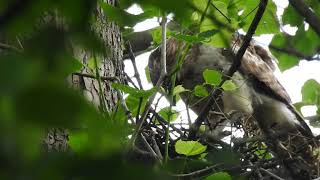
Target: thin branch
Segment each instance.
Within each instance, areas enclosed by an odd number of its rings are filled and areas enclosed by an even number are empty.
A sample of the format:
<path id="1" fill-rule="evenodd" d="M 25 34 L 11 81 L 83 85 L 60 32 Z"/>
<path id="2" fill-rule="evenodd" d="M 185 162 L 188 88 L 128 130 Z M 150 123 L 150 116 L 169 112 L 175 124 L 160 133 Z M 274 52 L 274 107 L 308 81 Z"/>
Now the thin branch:
<path id="1" fill-rule="evenodd" d="M 142 54 L 146 53 L 155 49 L 155 47 L 151 46 L 143 50 L 134 52 L 134 56 L 136 57 Z M 123 60 L 125 60 L 130 59 L 130 58 L 129 54 L 124 54 L 123 56 Z"/>
<path id="2" fill-rule="evenodd" d="M 163 158 L 163 157 L 161 153 L 160 149 L 155 139 L 154 135 L 153 134 L 151 138 L 153 146 L 153 147 L 156 153 L 160 159 L 161 161 Z"/>
<path id="3" fill-rule="evenodd" d="M 161 60 L 161 64 L 162 70 L 159 78 L 156 84 L 156 89 L 160 89 L 161 86 L 164 80 L 167 73 L 166 68 L 166 33 L 167 19 L 164 15 L 161 23 L 162 31 L 162 39 Z M 136 129 L 132 137 L 131 141 L 131 145 L 134 146 L 135 141 L 144 123 L 151 108 L 151 105 L 155 98 L 156 94 L 155 94 L 151 96 L 146 104 L 145 109 L 142 115 L 141 119 L 137 125 Z"/>
<path id="4" fill-rule="evenodd" d="M 161 163 L 161 160 L 152 148 L 146 139 L 143 134 L 140 134 L 143 142 L 144 144 L 148 149 L 152 155 L 156 159 Z"/>
<path id="5" fill-rule="evenodd" d="M 223 17 L 230 23 L 231 23 L 231 19 L 226 16 L 222 11 L 213 4 L 213 2 L 211 2 L 211 4 Z"/>
<path id="6" fill-rule="evenodd" d="M 284 179 L 269 171 L 263 168 L 259 168 L 259 170 L 260 170 L 266 174 L 267 174 L 278 180 L 286 180 Z"/>
<path id="7" fill-rule="evenodd" d="M 111 81 L 120 82 L 119 78 L 115 77 L 101 76 L 100 75 L 100 79 L 104 81 Z M 76 72 L 71 74 L 80 76 L 94 79 L 99 79 L 95 76 L 90 74 L 80 73 L 78 73 Z"/>
<path id="8" fill-rule="evenodd" d="M 207 11 L 211 2 L 211 0 L 208 0 L 206 7 L 204 11 L 201 16 L 200 20 L 200 24 L 203 22 Z"/>
<path id="9" fill-rule="evenodd" d="M 97 61 L 96 56 L 97 55 L 93 54 L 94 62 L 95 72 L 95 76 L 97 80 L 98 84 L 99 91 L 98 93 L 100 102 L 100 106 L 98 106 L 102 109 L 100 110 L 104 113 L 107 113 L 106 98 L 104 92 L 103 92 L 104 90 L 102 86 L 101 80 L 102 81 L 100 74 L 100 71 L 99 70 Z"/>
<path id="10" fill-rule="evenodd" d="M 313 56 L 315 55 L 306 55 L 300 52 L 293 48 L 287 47 L 278 47 L 273 45 L 269 45 L 269 49 L 270 48 L 276 51 L 284 53 L 298 57 L 298 58 L 310 61 L 315 60 L 320 60 L 320 58 L 318 57 Z"/>
<path id="11" fill-rule="evenodd" d="M 162 31 L 162 36 L 161 53 L 161 72 L 160 76 L 164 76 L 163 77 L 167 75 L 166 60 L 166 40 L 167 24 L 167 18 L 168 17 L 164 16 L 163 15 L 161 23 Z M 157 85 L 159 82 L 158 80 Z"/>
<path id="12" fill-rule="evenodd" d="M 199 129 L 200 126 L 207 116 L 211 108 L 211 107 L 214 103 L 215 98 L 216 98 L 220 95 L 221 95 L 222 91 L 220 88 L 226 80 L 230 79 L 233 75 L 238 69 L 241 65 L 241 61 L 244 54 L 246 50 L 249 45 L 253 35 L 263 15 L 267 5 L 268 1 L 269 0 L 261 0 L 259 4 L 259 7 L 255 16 L 251 24 L 245 37 L 244 38 L 242 45 L 238 51 L 235 57 L 232 65 L 227 73 L 223 78 L 221 82 L 218 86 L 218 88 L 215 88 L 210 94 L 209 99 L 191 128 L 190 134 L 189 135 L 189 139 L 195 139 L 196 133 Z"/>
<path id="13" fill-rule="evenodd" d="M 18 48 L 11 45 L 10 45 L 3 43 L 0 42 L 0 49 L 9 50 L 17 51 L 18 52 L 22 52 L 22 50 Z"/>
<path id="14" fill-rule="evenodd" d="M 126 80 L 134 86 L 134 88 L 138 89 L 138 87 L 129 76 L 127 73 L 124 73 L 126 77 Z"/>
<path id="15" fill-rule="evenodd" d="M 239 21 L 242 22 L 250 15 L 260 6 L 258 5 L 253 9 L 246 15 Z"/>
<path id="16" fill-rule="evenodd" d="M 216 171 L 216 169 L 219 165 L 217 163 L 216 165 L 210 166 L 203 169 L 198 170 L 190 173 L 182 174 L 170 174 L 175 177 L 184 178 L 189 177 L 187 178 L 196 177 L 200 177 L 204 175 L 202 174 L 208 174 Z"/>
<path id="17" fill-rule="evenodd" d="M 289 0 L 290 5 L 303 17 L 304 17 L 306 22 L 313 28 L 318 35 L 319 37 L 320 35 L 320 19 L 313 11 L 310 7 L 305 4 L 303 0 Z"/>
<path id="18" fill-rule="evenodd" d="M 135 57 L 133 52 L 132 49 L 131 43 L 128 40 L 127 43 L 127 47 L 129 52 L 129 56 L 133 66 L 134 70 L 134 76 L 136 79 L 138 83 L 140 89 L 144 89 L 143 88 L 141 80 L 140 75 L 137 68 L 136 63 Z"/>
<path id="19" fill-rule="evenodd" d="M 155 117 L 157 118 L 159 122 L 164 124 L 167 125 L 168 125 L 168 122 L 164 119 L 157 113 L 153 110 L 151 108 L 150 112 L 154 113 Z M 170 127 L 175 131 L 181 135 L 182 138 L 184 135 L 184 134 L 180 129 L 176 127 L 172 124 L 170 124 Z"/>
<path id="20" fill-rule="evenodd" d="M 121 92 L 117 89 L 118 90 L 116 90 L 121 102 L 121 104 L 125 111 L 125 114 L 132 124 L 133 124 L 135 123 L 132 117 L 132 113 L 131 112 L 127 106 L 124 98 Z"/>
<path id="21" fill-rule="evenodd" d="M 190 128 L 192 124 L 191 119 L 189 107 L 188 103 L 189 102 L 185 103 L 187 114 L 188 122 L 189 128 Z"/>

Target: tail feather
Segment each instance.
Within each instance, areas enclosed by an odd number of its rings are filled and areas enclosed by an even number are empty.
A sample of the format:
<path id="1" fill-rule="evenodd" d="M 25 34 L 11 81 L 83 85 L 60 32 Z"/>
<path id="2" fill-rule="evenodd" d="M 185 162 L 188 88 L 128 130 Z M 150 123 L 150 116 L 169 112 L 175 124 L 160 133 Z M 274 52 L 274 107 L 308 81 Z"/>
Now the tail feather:
<path id="1" fill-rule="evenodd" d="M 297 118 L 298 122 L 299 120 L 299 125 L 298 123 L 297 128 L 301 134 L 305 136 L 310 138 L 314 138 L 314 136 L 311 129 L 310 128 L 301 114 L 296 110 L 294 106 L 290 105 L 288 106 L 290 110 L 294 113 Z"/>

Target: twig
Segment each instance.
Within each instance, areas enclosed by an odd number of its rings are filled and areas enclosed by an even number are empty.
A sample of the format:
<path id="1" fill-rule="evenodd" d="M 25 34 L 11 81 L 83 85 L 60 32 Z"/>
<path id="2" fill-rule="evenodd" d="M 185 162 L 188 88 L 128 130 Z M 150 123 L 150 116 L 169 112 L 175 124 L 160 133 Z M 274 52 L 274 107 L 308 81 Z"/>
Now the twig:
<path id="1" fill-rule="evenodd" d="M 17 41 L 21 49 L 23 50 L 24 48 L 18 36 L 16 36 Z"/>
<path id="2" fill-rule="evenodd" d="M 129 56 L 133 66 L 134 70 L 134 76 L 136 79 L 138 83 L 140 89 L 144 89 L 143 88 L 141 80 L 140 75 L 137 68 L 136 63 L 135 57 L 133 52 L 132 49 L 131 45 L 129 41 L 127 41 L 127 47 L 129 52 Z"/>
<path id="3" fill-rule="evenodd" d="M 267 5 L 268 0 L 261 0 L 259 4 L 259 7 L 255 16 L 251 24 L 245 37 L 244 38 L 242 45 L 238 51 L 235 57 L 232 65 L 229 70 L 220 83 L 217 88 L 210 92 L 209 99 L 191 128 L 190 134 L 189 135 L 189 139 L 195 139 L 196 133 L 204 120 L 207 116 L 211 108 L 211 107 L 214 103 L 215 98 L 216 98 L 223 92 L 220 88 L 226 80 L 230 79 L 233 75 L 238 69 L 241 65 L 241 61 L 244 54 L 246 50 L 249 45 L 253 35 L 263 15 Z"/>
<path id="4" fill-rule="evenodd" d="M 115 77 L 100 76 L 100 79 L 104 81 L 115 81 L 120 82 L 119 78 Z M 76 72 L 71 74 L 76 75 L 89 78 L 96 79 L 97 79 L 97 77 L 93 75 L 89 74 L 81 73 L 78 73 Z"/>
<path id="5" fill-rule="evenodd" d="M 155 159 L 159 159 L 158 160 L 161 164 L 161 160 L 152 148 L 146 139 L 143 134 L 140 134 L 143 142 L 148 149 L 152 155 L 153 157 L 154 155 Z"/>
<path id="6" fill-rule="evenodd" d="M 18 47 L 16 47 L 6 44 L 0 42 L 0 49 L 9 50 L 17 51 L 18 52 L 22 52 L 22 50 L 17 48 Z"/>
<path id="7" fill-rule="evenodd" d="M 154 106 L 155 108 L 154 107 L 154 111 L 155 113 L 158 106 L 158 104 L 159 104 L 161 99 L 164 95 L 162 93 L 156 102 Z"/>
<path id="8" fill-rule="evenodd" d="M 164 15 L 161 23 L 162 29 L 162 40 L 161 59 L 161 66 L 162 68 L 160 76 L 156 84 L 156 89 L 160 89 L 160 88 L 167 73 L 166 68 L 166 27 L 167 19 Z M 141 119 L 137 125 L 136 129 L 132 137 L 131 141 L 131 145 L 134 146 L 135 141 L 138 135 L 139 134 L 143 124 L 146 119 L 149 112 L 151 108 L 151 105 L 155 98 L 156 94 L 155 94 L 151 96 L 146 104 L 145 109 L 141 117 Z"/>
<path id="9" fill-rule="evenodd" d="M 188 102 L 186 103 L 185 103 L 187 114 L 188 122 L 189 128 L 190 128 L 192 124 L 189 110 Z"/>
<path id="10" fill-rule="evenodd" d="M 263 168 L 259 168 L 261 171 L 269 175 L 278 180 L 286 180 L 284 179 L 269 171 Z"/>
<path id="11" fill-rule="evenodd" d="M 142 105 L 143 99 L 141 96 L 139 99 L 139 102 L 136 116 L 136 122 L 138 125 L 139 121 L 139 117 Z"/>
<path id="12" fill-rule="evenodd" d="M 134 53 L 135 58 L 136 57 L 143 54 L 153 50 L 156 48 L 152 46 L 151 46 L 149 47 L 144 50 L 139 51 L 135 52 Z M 130 55 L 128 54 L 124 54 L 123 56 L 123 60 L 125 60 L 130 59 Z"/>
<path id="13" fill-rule="evenodd" d="M 278 47 L 273 45 L 269 45 L 269 49 L 270 48 L 276 51 L 284 53 L 295 56 L 302 59 L 310 61 L 315 60 L 320 60 L 320 58 L 318 57 L 316 57 L 312 55 L 306 55 L 300 52 L 293 48 L 287 47 Z"/>
<path id="14" fill-rule="evenodd" d="M 138 89 L 138 87 L 129 76 L 127 73 L 124 73 L 126 77 L 126 80 L 130 82 L 134 87 L 134 88 Z"/>
<path id="15" fill-rule="evenodd" d="M 188 178 L 195 177 L 199 177 L 204 175 L 202 174 L 208 174 L 216 171 L 215 169 L 219 166 L 217 163 L 216 165 L 210 166 L 200 170 L 195 171 L 190 173 L 182 174 L 170 174 L 175 177 L 183 178 L 190 177 Z"/>
<path id="16" fill-rule="evenodd" d="M 132 117 L 132 113 L 131 112 L 127 106 L 124 98 L 121 92 L 117 89 L 118 90 L 116 90 L 121 102 L 121 104 L 125 111 L 125 114 L 132 124 L 133 124 L 135 123 Z"/>
<path id="17" fill-rule="evenodd" d="M 231 23 L 231 19 L 226 16 L 222 11 L 213 4 L 213 2 L 211 2 L 211 4 L 223 17 L 230 23 Z"/>
<path id="18" fill-rule="evenodd" d="M 95 76 L 97 80 L 98 84 L 99 91 L 98 93 L 100 102 L 100 106 L 99 107 L 103 113 L 107 113 L 107 109 L 106 102 L 105 94 L 104 94 L 102 85 L 101 80 L 102 80 L 100 76 L 100 72 L 99 70 L 97 61 L 96 56 L 97 55 L 93 54 L 94 63 L 95 71 Z"/>
<path id="19" fill-rule="evenodd" d="M 207 11 L 212 0 L 208 0 L 206 7 L 204 11 L 201 16 L 200 20 L 200 24 L 203 22 Z"/>
<path id="20" fill-rule="evenodd" d="M 161 24 L 162 30 L 162 37 L 161 54 L 161 75 L 159 76 L 163 76 L 163 77 L 167 75 L 166 60 L 166 40 L 167 24 L 167 17 L 164 15 L 162 18 Z M 159 82 L 158 80 L 157 85 Z"/>
<path id="21" fill-rule="evenodd" d="M 250 15 L 260 6 L 258 5 L 253 9 L 246 15 L 239 21 L 242 22 Z"/>
<path id="22" fill-rule="evenodd" d="M 156 153 L 160 159 L 161 161 L 163 158 L 161 152 L 157 143 L 153 134 L 151 138 L 153 146 L 153 147 Z"/>
<path id="23" fill-rule="evenodd" d="M 305 1 L 299 0 L 289 0 L 290 5 L 292 5 L 295 10 L 303 17 L 304 17 L 306 22 L 313 28 L 318 35 L 319 37 L 320 35 L 320 18 L 312 11 L 310 7 L 307 6 L 304 2 Z"/>
<path id="24" fill-rule="evenodd" d="M 155 111 L 151 109 L 150 112 L 154 113 L 155 117 L 159 120 L 160 123 L 163 123 L 167 125 L 169 123 L 164 119 L 157 113 Z M 170 124 L 170 127 L 178 133 L 179 133 L 183 138 L 184 134 L 180 129 L 176 127 L 172 124 Z"/>
<path id="25" fill-rule="evenodd" d="M 261 135 L 262 136 L 258 136 L 243 138 L 237 138 L 231 139 L 231 143 L 232 142 L 235 144 L 241 144 L 253 142 L 260 141 L 264 141 L 266 139 L 265 136 Z"/>

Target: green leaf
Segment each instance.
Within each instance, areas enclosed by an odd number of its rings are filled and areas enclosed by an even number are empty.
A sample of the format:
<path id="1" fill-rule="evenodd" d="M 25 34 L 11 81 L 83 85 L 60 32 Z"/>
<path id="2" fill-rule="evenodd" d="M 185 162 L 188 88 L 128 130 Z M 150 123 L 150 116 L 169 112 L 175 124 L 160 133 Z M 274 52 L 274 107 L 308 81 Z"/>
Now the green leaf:
<path id="1" fill-rule="evenodd" d="M 80 71 L 83 67 L 83 64 L 78 60 L 74 58 L 73 59 L 72 57 L 71 62 L 68 69 L 69 69 L 70 72 L 67 74 L 70 74 L 74 72 Z"/>
<path id="2" fill-rule="evenodd" d="M 126 99 L 126 101 L 125 99 L 127 105 L 129 109 L 132 114 L 133 117 L 137 116 L 140 100 L 140 98 L 138 97 L 134 97 L 136 96 L 129 95 Z M 143 98 L 141 102 L 140 113 L 143 112 L 147 101 L 147 98 Z"/>
<path id="3" fill-rule="evenodd" d="M 319 37 L 313 30 L 312 28 L 309 28 L 306 32 L 304 24 L 300 25 L 302 26 L 299 26 L 295 36 L 292 36 L 293 46 L 293 48 L 302 53 L 303 54 L 309 55 L 316 54 L 318 51 L 320 38 Z"/>
<path id="4" fill-rule="evenodd" d="M 209 29 L 211 30 L 204 31 L 200 33 L 197 35 L 180 34 L 176 33 L 171 33 L 171 36 L 179 40 L 181 40 L 190 43 L 194 43 L 211 40 L 209 39 L 219 32 L 219 30 L 213 29 Z"/>
<path id="5" fill-rule="evenodd" d="M 273 55 L 277 58 L 278 62 L 278 66 L 279 68 L 282 72 L 298 64 L 300 59 L 295 56 L 289 55 L 285 53 L 281 53 L 270 48 Z M 291 43 L 287 40 L 291 38 L 290 37 L 286 37 L 282 34 L 278 34 L 274 36 L 270 44 L 276 47 L 280 47 L 280 48 L 284 47 L 288 47 Z"/>
<path id="6" fill-rule="evenodd" d="M 156 28 L 152 30 L 151 29 L 152 40 L 153 38 L 153 43 L 155 46 L 160 45 L 162 36 L 161 32 L 161 28 Z"/>
<path id="7" fill-rule="evenodd" d="M 23 122 L 32 122 L 32 123 L 50 127 L 73 127 L 77 124 L 79 124 L 85 120 L 91 115 L 94 115 L 95 111 L 91 105 L 76 91 L 70 88 L 67 88 L 65 84 L 59 81 L 46 79 L 43 81 L 39 82 L 32 87 L 29 88 L 22 93 L 21 92 L 17 98 L 16 96 L 15 110 L 17 114 L 15 117 Z"/>
<path id="8" fill-rule="evenodd" d="M 150 71 L 148 66 L 145 67 L 145 71 L 146 77 L 148 82 L 151 83 Z"/>
<path id="9" fill-rule="evenodd" d="M 124 10 L 113 6 L 103 2 L 100 2 L 100 4 L 107 18 L 114 21 L 120 25 L 123 26 L 130 26 L 132 27 L 139 22 L 141 22 L 146 19 L 153 17 L 153 14 L 150 12 L 145 12 L 138 15 L 134 15 L 129 13 Z"/>
<path id="10" fill-rule="evenodd" d="M 171 110 L 170 112 L 170 107 L 167 107 L 163 108 L 157 113 L 168 122 L 169 122 L 169 118 L 170 120 L 170 122 L 172 122 L 176 120 L 179 115 L 179 112 L 175 110 L 171 109 Z"/>
<path id="11" fill-rule="evenodd" d="M 186 141 L 178 140 L 175 145 L 175 149 L 178 154 L 182 154 L 188 156 L 192 156 L 201 154 L 201 153 L 205 152 L 207 147 L 203 145 L 197 141 Z"/>
<path id="12" fill-rule="evenodd" d="M 282 21 L 284 25 L 287 24 L 288 24 L 292 26 L 298 26 L 302 24 L 303 24 L 303 18 L 296 12 L 292 6 L 288 6 L 284 11 L 284 12 L 282 16 Z"/>
<path id="13" fill-rule="evenodd" d="M 156 92 L 156 88 L 154 88 L 147 90 L 141 90 L 131 87 L 127 85 L 125 85 L 118 83 L 112 83 L 112 87 L 116 89 L 120 90 L 125 93 L 129 94 L 136 97 L 140 97 L 147 98 L 154 94 Z"/>
<path id="14" fill-rule="evenodd" d="M 274 2 L 270 1 L 269 1 L 264 14 L 263 15 L 261 20 L 255 32 L 256 35 L 267 34 L 274 34 L 279 33 L 279 23 L 277 19 L 277 15 L 276 14 L 277 8 Z M 253 13 L 252 10 L 253 10 L 257 7 L 260 2 L 258 1 L 252 0 L 248 0 L 247 2 L 246 0 L 246 5 L 243 13 L 241 16 L 242 22 L 240 23 L 244 23 L 244 26 L 242 27 L 244 31 L 248 31 L 248 29 L 251 24 L 256 13 L 256 9 Z"/>
<path id="15" fill-rule="evenodd" d="M 177 95 L 183 92 L 187 91 L 189 91 L 182 86 L 183 85 L 179 85 L 175 87 L 174 87 L 173 91 L 173 95 Z"/>
<path id="16" fill-rule="evenodd" d="M 205 180 L 232 180 L 231 176 L 227 173 L 225 172 L 217 172 L 219 173 L 215 173 L 205 178 Z"/>
<path id="17" fill-rule="evenodd" d="M 220 31 L 216 29 L 212 29 L 210 30 L 204 31 L 198 34 L 198 37 L 201 38 L 205 39 L 210 38 L 219 32 Z"/>
<path id="18" fill-rule="evenodd" d="M 222 28 L 212 22 L 212 20 L 205 18 L 200 27 L 200 34 L 205 33 L 207 33 L 215 29 L 217 29 L 217 33 L 216 31 L 215 34 L 208 39 L 209 38 L 205 39 L 208 41 L 202 41 L 205 43 L 211 45 L 215 47 L 227 47 L 230 45 L 229 41 L 231 38 L 233 33 L 232 32 Z"/>
<path id="19" fill-rule="evenodd" d="M 224 83 L 222 86 L 223 90 L 228 91 L 232 91 L 237 89 L 238 87 L 231 81 L 233 80 L 228 80 L 225 82 Z"/>
<path id="20" fill-rule="evenodd" d="M 68 143 L 72 149 L 74 151 L 78 153 L 85 152 L 87 150 L 88 142 L 88 133 L 83 131 L 71 131 L 69 135 L 69 139 Z"/>
<path id="21" fill-rule="evenodd" d="M 215 70 L 206 69 L 203 73 L 203 75 L 204 79 L 207 84 L 210 84 L 215 86 L 219 84 L 221 81 L 222 76 L 220 72 Z"/>
<path id="22" fill-rule="evenodd" d="M 295 66 L 298 65 L 298 64 L 300 60 L 296 56 L 292 56 L 287 54 L 282 54 L 277 57 L 278 61 L 278 66 L 281 72 L 282 72 Z"/>
<path id="23" fill-rule="evenodd" d="M 204 39 L 202 39 L 197 36 L 192 35 L 178 34 L 173 34 L 175 33 L 171 34 L 171 36 L 179 40 L 181 40 L 189 43 L 193 43 L 202 41 Z"/>
<path id="24" fill-rule="evenodd" d="M 207 97 L 209 94 L 205 87 L 202 85 L 197 85 L 194 89 L 194 94 L 199 97 Z"/>
<path id="25" fill-rule="evenodd" d="M 272 157 L 272 155 L 264 149 L 260 149 L 258 150 L 257 150 L 254 152 L 259 158 L 264 159 L 264 158 L 267 159 L 271 159 Z"/>
<path id="26" fill-rule="evenodd" d="M 303 102 L 313 104 L 320 105 L 320 84 L 315 80 L 313 79 L 309 79 L 311 80 L 306 81 L 301 90 L 302 98 L 302 100 Z"/>
<path id="27" fill-rule="evenodd" d="M 93 57 L 89 59 L 87 63 L 89 64 L 87 65 L 89 69 L 93 72 L 95 72 L 96 67 L 95 63 L 95 59 Z M 100 68 L 102 64 L 102 59 L 98 58 L 96 58 L 97 66 L 97 68 Z"/>

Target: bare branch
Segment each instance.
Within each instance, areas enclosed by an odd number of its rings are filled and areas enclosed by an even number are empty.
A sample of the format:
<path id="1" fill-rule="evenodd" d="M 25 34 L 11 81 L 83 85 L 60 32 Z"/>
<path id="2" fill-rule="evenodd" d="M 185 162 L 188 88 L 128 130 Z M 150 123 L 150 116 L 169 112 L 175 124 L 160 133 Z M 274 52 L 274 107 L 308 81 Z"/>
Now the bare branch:
<path id="1" fill-rule="evenodd" d="M 287 47 L 278 47 L 270 44 L 269 47 L 270 48 L 276 51 L 284 53 L 295 56 L 302 59 L 310 61 L 315 60 L 320 60 L 320 58 L 318 57 L 313 56 L 315 55 L 306 55 L 300 52 L 293 48 Z"/>
<path id="2" fill-rule="evenodd" d="M 219 165 L 217 163 L 216 165 L 210 166 L 203 169 L 198 170 L 190 173 L 184 174 L 172 174 L 172 176 L 176 177 L 183 178 L 190 177 L 188 178 L 195 177 L 200 177 L 204 175 L 202 174 L 208 174 L 216 171 L 216 169 Z"/>
<path id="3" fill-rule="evenodd" d="M 0 49 L 9 50 L 17 51 L 18 52 L 22 52 L 22 50 L 17 48 L 18 47 L 15 47 L 11 45 L 5 44 L 0 42 Z"/>
<path id="4" fill-rule="evenodd" d="M 267 170 L 263 168 L 259 168 L 259 170 L 260 170 L 266 174 L 267 174 L 278 180 L 286 180 L 282 178 Z"/>
<path id="5" fill-rule="evenodd" d="M 161 163 L 161 160 L 152 148 L 142 133 L 141 136 L 141 137 L 144 144 L 148 149 L 150 152 L 154 157 L 156 159 Z"/>
<path id="6" fill-rule="evenodd" d="M 320 35 L 320 19 L 311 9 L 311 8 L 306 5 L 303 0 L 289 0 L 290 5 L 292 5 L 295 10 L 303 17 L 304 17 L 306 22 L 313 28 L 318 35 L 319 37 Z"/>
<path id="7" fill-rule="evenodd" d="M 162 54 L 161 60 L 161 64 L 162 70 L 160 76 L 160 77 L 157 82 L 155 87 L 158 89 L 160 88 L 167 73 L 166 68 L 166 33 L 167 19 L 164 15 L 161 24 L 163 33 L 162 34 L 162 43 L 161 56 Z M 131 141 L 132 141 L 131 145 L 133 146 L 137 137 L 140 132 L 142 126 L 146 119 L 149 112 L 151 108 L 151 105 L 155 98 L 156 94 L 155 94 L 151 96 L 146 104 L 145 109 L 142 115 L 140 120 L 137 124 L 137 127 L 134 133 Z"/>
<path id="8" fill-rule="evenodd" d="M 222 92 L 222 91 L 219 87 L 221 87 L 226 80 L 230 79 L 233 75 L 238 69 L 241 65 L 241 60 L 246 50 L 249 45 L 253 35 L 263 15 L 267 5 L 268 1 L 269 0 L 261 0 L 256 14 L 251 24 L 245 37 L 244 38 L 243 43 L 239 50 L 234 58 L 233 64 L 232 65 L 227 73 L 227 75 L 223 77 L 222 81 L 221 82 L 217 88 L 210 92 L 209 99 L 191 128 L 190 134 L 189 135 L 189 139 L 195 139 L 196 133 L 199 129 L 200 126 L 207 116 L 215 100 Z"/>
<path id="9" fill-rule="evenodd" d="M 132 50 L 132 47 L 129 41 L 127 41 L 127 45 L 129 53 L 129 56 L 133 66 L 134 70 L 134 76 L 136 79 L 138 83 L 140 89 L 144 89 L 143 88 L 139 72 L 138 71 L 136 64 L 136 62 L 134 54 Z"/>
<path id="10" fill-rule="evenodd" d="M 75 72 L 77 73 L 73 73 L 71 74 L 76 75 L 89 78 L 96 79 L 97 79 L 97 77 L 93 75 L 89 74 L 81 73 L 79 73 Z M 113 77 L 101 76 L 100 79 L 106 81 L 115 81 L 119 82 L 119 79 L 117 77 Z"/>

